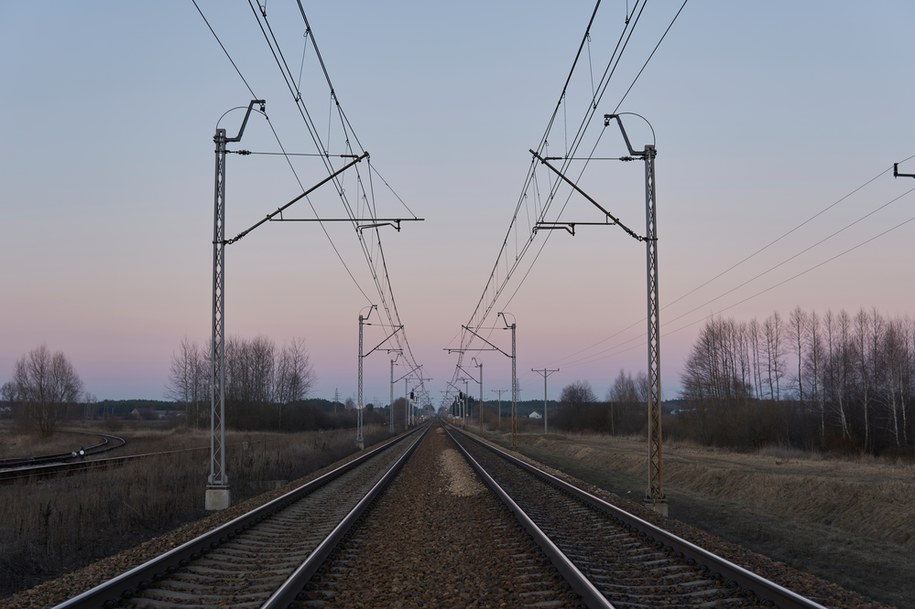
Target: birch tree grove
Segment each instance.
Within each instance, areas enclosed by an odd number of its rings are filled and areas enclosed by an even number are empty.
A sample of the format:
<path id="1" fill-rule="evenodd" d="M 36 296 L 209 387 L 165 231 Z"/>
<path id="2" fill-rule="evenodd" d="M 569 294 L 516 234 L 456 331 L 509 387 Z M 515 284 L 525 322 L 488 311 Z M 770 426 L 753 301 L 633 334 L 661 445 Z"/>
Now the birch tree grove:
<path id="1" fill-rule="evenodd" d="M 19 359 L 16 363 L 12 381 L 4 385 L 4 393 L 24 405 L 28 422 L 42 435 L 47 436 L 53 434 L 57 427 L 58 421 L 64 417 L 66 407 L 77 402 L 82 392 L 82 381 L 73 366 L 62 352 L 52 353 L 44 344 Z"/>
<path id="2" fill-rule="evenodd" d="M 314 382 L 315 377 L 304 339 L 295 338 L 279 350 L 271 339 L 259 336 L 252 339 L 228 338 L 225 347 L 225 368 L 226 372 L 225 391 L 227 419 L 251 428 L 255 419 L 268 416 L 277 418 L 273 426 L 282 426 L 283 406 L 306 399 Z M 187 406 L 189 421 L 193 424 L 209 412 L 210 397 L 209 378 L 211 365 L 209 352 L 185 338 L 173 355 L 166 391 L 167 396 Z"/>
<path id="3" fill-rule="evenodd" d="M 787 316 L 787 322 L 776 312 L 761 322 L 755 319 L 745 322 L 713 317 L 707 320 L 691 350 L 682 375 L 682 397 L 706 408 L 712 406 L 749 408 L 748 414 L 765 407 L 769 417 L 780 417 L 790 439 L 806 446 L 860 450 L 876 454 L 889 450 L 915 448 L 915 420 L 913 410 L 913 395 L 915 391 L 915 323 L 909 318 L 886 319 L 875 309 L 862 309 L 852 316 L 843 310 L 836 313 L 806 312 L 797 307 Z M 803 422 L 798 433 L 788 424 L 789 419 Z M 779 405 L 774 410 L 765 405 Z"/>

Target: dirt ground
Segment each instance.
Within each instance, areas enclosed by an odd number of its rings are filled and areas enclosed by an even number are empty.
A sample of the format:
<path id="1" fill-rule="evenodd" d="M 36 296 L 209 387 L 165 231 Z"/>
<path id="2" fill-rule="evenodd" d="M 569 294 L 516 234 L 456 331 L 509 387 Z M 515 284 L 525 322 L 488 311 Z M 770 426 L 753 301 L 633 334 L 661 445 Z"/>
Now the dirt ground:
<path id="1" fill-rule="evenodd" d="M 773 448 L 755 453 L 739 453 L 684 444 L 664 444 L 664 491 L 669 502 L 669 516 L 710 532 L 736 544 L 815 575 L 883 603 L 903 608 L 915 608 L 915 467 L 912 463 L 891 463 L 868 458 L 838 459 Z M 647 449 L 645 439 L 581 435 L 519 435 L 517 442 L 521 453 L 628 499 L 641 500 L 647 487 Z M 511 438 L 494 438 L 505 446 Z"/>

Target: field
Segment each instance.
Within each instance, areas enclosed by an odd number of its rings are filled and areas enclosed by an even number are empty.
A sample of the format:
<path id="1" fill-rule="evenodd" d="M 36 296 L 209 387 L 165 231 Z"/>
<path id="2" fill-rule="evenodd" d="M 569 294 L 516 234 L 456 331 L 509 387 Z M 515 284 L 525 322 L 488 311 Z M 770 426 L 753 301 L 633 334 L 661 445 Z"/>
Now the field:
<path id="1" fill-rule="evenodd" d="M 206 515 L 204 497 L 209 464 L 209 439 L 207 433 L 130 426 L 111 433 L 126 438 L 129 444 L 112 455 L 195 449 L 149 458 L 117 468 L 0 487 L 0 598 L 69 572 Z M 227 461 L 233 504 L 331 464 L 356 451 L 354 429 L 287 434 L 229 432 L 227 439 Z M 61 433 L 36 447 L 7 428 L 0 428 L 0 457 L 64 452 L 98 440 L 73 432 Z M 365 427 L 366 445 L 387 437 L 387 428 Z"/>
<path id="2" fill-rule="evenodd" d="M 744 548 L 770 557 L 888 605 L 915 609 L 915 566 L 910 558 L 915 550 L 915 464 L 865 458 L 838 459 L 775 448 L 746 454 L 677 443 L 664 445 L 665 492 L 670 504 L 670 517 L 712 533 Z M 203 503 L 208 450 L 179 453 L 108 471 L 0 487 L 0 598 L 70 571 L 204 516 Z M 233 504 L 354 453 L 353 430 L 296 434 L 233 433 L 228 438 Z M 644 438 L 524 433 L 517 437 L 521 453 L 625 498 L 640 501 L 646 488 L 646 452 Z M 114 433 L 128 438 L 130 454 L 208 446 L 208 437 L 203 432 L 126 428 Z M 0 457 L 26 454 L 30 445 L 0 427 Z M 81 436 L 61 435 L 35 451 L 45 453 L 67 451 L 81 444 Z M 367 445 L 387 434 L 385 429 L 366 429 Z M 511 443 L 508 435 L 486 434 L 503 445 Z"/>
<path id="3" fill-rule="evenodd" d="M 815 575 L 880 602 L 903 608 L 915 608 L 915 563 L 911 560 L 915 549 L 915 465 L 866 458 L 838 459 L 773 448 L 754 453 L 740 453 L 681 444 L 664 444 L 664 489 L 669 502 L 670 517 L 710 532 L 736 544 Z M 520 453 L 626 498 L 641 502 L 647 486 L 647 451 L 645 439 L 588 435 L 522 434 L 517 438 Z M 510 436 L 489 436 L 503 445 L 510 445 Z"/>

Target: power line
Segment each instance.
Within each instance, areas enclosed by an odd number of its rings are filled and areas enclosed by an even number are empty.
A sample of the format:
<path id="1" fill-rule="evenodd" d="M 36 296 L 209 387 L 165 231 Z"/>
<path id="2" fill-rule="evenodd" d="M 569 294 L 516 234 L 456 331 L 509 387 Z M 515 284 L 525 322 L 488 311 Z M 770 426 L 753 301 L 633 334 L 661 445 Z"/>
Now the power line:
<path id="1" fill-rule="evenodd" d="M 766 250 L 856 194 L 892 169 L 888 168 L 881 171 L 861 184 L 769 242 L 717 274 L 664 305 L 661 310 L 665 310 L 688 297 L 747 262 Z M 557 362 L 564 362 L 574 357 L 610 341 L 625 332 L 639 325 L 645 321 L 644 317 L 635 321 L 612 334 L 586 347 L 561 358 Z M 846 228 L 862 220 L 898 199 L 894 199 L 848 225 Z M 701 308 L 713 301 L 730 293 L 729 291 L 697 307 Z M 619 344 L 608 348 L 598 353 L 603 353 L 618 348 Z M 595 354 L 570 363 L 586 361 Z M 906 158 L 903 162 L 915 158 L 913 155 Z M 637 339 L 632 338 L 621 344 L 625 344 Z M 796 257 L 807 251 L 807 249 L 793 256 Z M 770 271 L 778 267 L 770 267 Z M 767 271 L 756 277 L 764 275 Z M 693 309 L 688 314 L 697 310 Z"/>
<path id="2" fill-rule="evenodd" d="M 680 8 L 673 18 L 661 37 L 626 91 L 615 108 L 613 114 L 617 113 L 628 95 L 639 79 L 649 63 L 662 43 L 687 4 L 688 0 L 684 0 Z"/>
<path id="3" fill-rule="evenodd" d="M 915 220 L 914 216 L 862 242 L 801 271 L 791 276 L 710 314 L 688 323 L 676 329 L 663 332 L 663 336 L 678 332 L 742 304 L 813 271 L 884 236 L 889 233 Z M 760 273 L 736 287 L 664 323 L 669 325 L 748 284 L 823 243 L 829 239 L 915 191 L 915 186 L 854 221 L 813 245 Z M 642 338 L 637 335 L 592 355 L 575 360 L 565 365 L 583 364 L 610 358 L 640 346 L 636 343 L 630 347 L 625 346 Z M 642 322 L 636 322 L 613 335 L 614 337 Z"/>
<path id="4" fill-rule="evenodd" d="M 236 71 L 241 79 L 244 83 L 251 95 L 252 99 L 259 99 L 231 56 L 226 48 L 200 8 L 196 0 L 192 0 L 193 4 L 220 46 L 233 67 Z"/>

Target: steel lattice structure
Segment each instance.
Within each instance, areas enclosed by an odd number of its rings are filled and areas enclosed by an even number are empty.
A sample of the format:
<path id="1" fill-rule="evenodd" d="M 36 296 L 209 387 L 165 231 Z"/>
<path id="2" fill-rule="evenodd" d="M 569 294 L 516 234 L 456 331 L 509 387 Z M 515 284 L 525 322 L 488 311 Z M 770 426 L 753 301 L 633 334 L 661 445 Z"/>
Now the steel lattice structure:
<path id="1" fill-rule="evenodd" d="M 228 478 L 225 466 L 225 396 L 224 392 L 225 378 L 225 328 L 224 319 L 225 285 L 224 272 L 225 238 L 225 170 L 227 137 L 225 129 L 217 129 L 214 138 L 216 147 L 213 256 L 212 341 L 211 346 L 211 446 L 210 473 L 208 479 L 208 488 L 228 488 Z"/>
<path id="2" fill-rule="evenodd" d="M 660 333 L 659 308 L 659 290 L 655 177 L 655 164 L 656 150 L 654 145 L 646 145 L 641 155 L 645 164 L 646 222 L 647 302 L 648 370 L 649 391 L 648 406 L 648 426 L 649 462 L 647 502 L 654 506 L 663 505 L 666 501 L 663 491 L 663 467 L 661 417 Z"/>
<path id="3" fill-rule="evenodd" d="M 226 469 L 225 443 L 225 246 L 229 243 L 225 238 L 225 203 L 226 143 L 240 141 L 251 113 L 255 105 L 259 105 L 263 112 L 265 100 L 252 100 L 249 104 L 237 136 L 229 138 L 225 129 L 217 128 L 214 137 L 216 159 L 215 164 L 213 255 L 211 367 L 211 453 L 206 500 L 206 509 L 211 510 L 225 509 L 229 504 L 229 481 Z"/>

